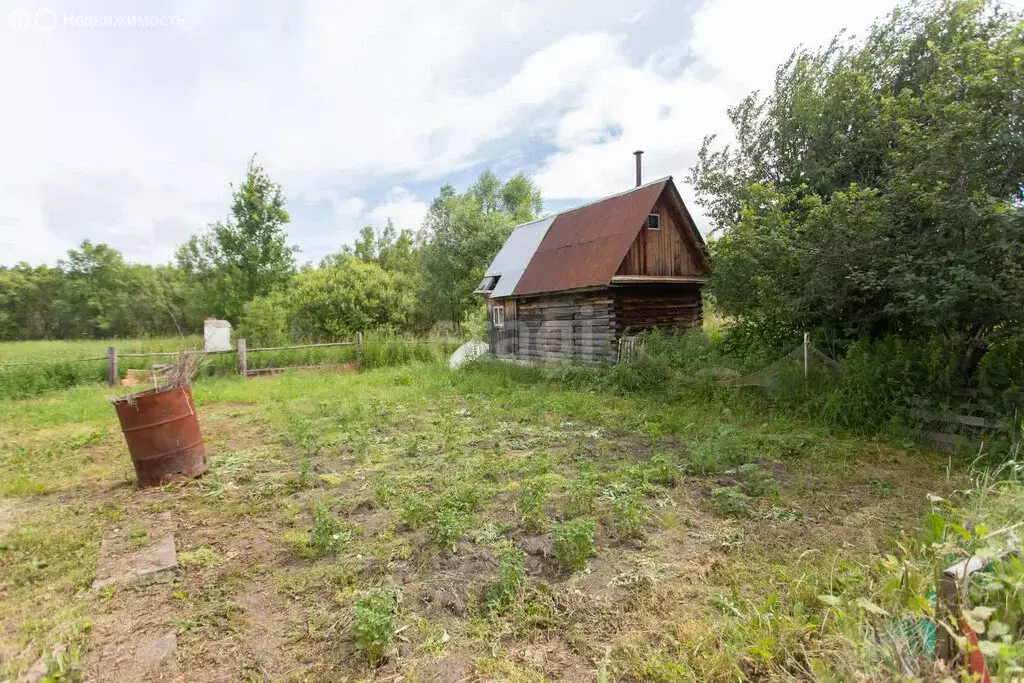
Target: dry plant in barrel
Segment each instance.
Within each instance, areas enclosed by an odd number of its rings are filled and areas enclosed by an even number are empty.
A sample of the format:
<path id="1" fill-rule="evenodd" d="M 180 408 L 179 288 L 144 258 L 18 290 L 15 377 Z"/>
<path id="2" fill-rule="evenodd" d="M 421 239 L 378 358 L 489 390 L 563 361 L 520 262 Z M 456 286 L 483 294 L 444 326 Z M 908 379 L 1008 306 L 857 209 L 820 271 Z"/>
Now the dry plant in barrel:
<path id="1" fill-rule="evenodd" d="M 205 354 L 199 350 L 181 350 L 175 361 L 166 368 L 165 375 L 168 387 L 175 387 L 188 386 L 203 364 Z"/>

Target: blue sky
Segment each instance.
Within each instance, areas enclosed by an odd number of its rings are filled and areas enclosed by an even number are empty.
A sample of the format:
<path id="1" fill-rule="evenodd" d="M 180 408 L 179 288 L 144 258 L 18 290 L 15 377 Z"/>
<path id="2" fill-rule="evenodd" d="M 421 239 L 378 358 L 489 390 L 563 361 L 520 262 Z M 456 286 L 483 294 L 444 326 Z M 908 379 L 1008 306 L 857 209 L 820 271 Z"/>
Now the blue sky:
<path id="1" fill-rule="evenodd" d="M 505 177 L 522 170 L 535 178 L 551 211 L 631 187 L 634 149 L 645 149 L 645 179 L 674 174 L 702 229 L 709 229 L 683 180 L 705 133 L 728 134 L 724 110 L 752 89 L 769 87 L 775 66 L 798 44 L 819 46 L 844 27 L 856 35 L 891 8 L 892 1 L 760 0 L 511 0 L 499 3 L 386 0 L 374 3 L 165 0 L 147 2 L 0 0 L 0 77 L 6 96 L 0 119 L 0 264 L 54 262 L 83 239 L 112 244 L 134 262 L 161 263 L 171 259 L 176 245 L 228 213 L 231 183 L 241 179 L 248 158 L 254 151 L 273 178 L 284 185 L 292 218 L 289 238 L 301 248 L 300 259 L 315 261 L 352 240 L 360 226 L 393 220 L 397 226 L 416 228 L 436 190 L 447 181 L 463 189 L 487 166 Z"/>

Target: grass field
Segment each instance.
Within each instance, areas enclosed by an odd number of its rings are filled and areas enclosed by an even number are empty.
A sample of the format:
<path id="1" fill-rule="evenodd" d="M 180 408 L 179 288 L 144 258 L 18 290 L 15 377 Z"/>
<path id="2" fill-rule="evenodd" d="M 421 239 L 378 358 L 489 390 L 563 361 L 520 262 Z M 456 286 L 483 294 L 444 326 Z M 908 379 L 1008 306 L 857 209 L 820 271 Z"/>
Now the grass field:
<path id="1" fill-rule="evenodd" d="M 172 359 L 166 356 L 134 358 L 128 354 L 158 353 L 200 349 L 203 343 L 200 336 L 120 340 L 79 340 L 0 342 L 0 401 L 36 396 L 77 386 L 105 382 L 108 373 L 107 348 L 114 345 L 118 350 L 118 372 L 123 380 L 128 369 L 148 369 Z M 271 351 L 259 351 L 250 346 L 247 365 L 250 370 L 291 367 L 326 366 L 341 367 L 358 365 L 364 369 L 400 365 L 415 361 L 437 361 L 449 355 L 461 342 L 455 339 L 424 339 L 401 335 L 365 334 L 362 356 L 358 363 L 356 346 L 300 348 Z M 197 375 L 197 380 L 215 376 L 225 377 L 239 373 L 236 353 L 206 355 Z"/>
<path id="2" fill-rule="evenodd" d="M 5 676 L 16 676 L 59 644 L 67 649 L 48 658 L 51 674 L 68 678 L 96 672 L 103 656 L 135 636 L 177 632 L 177 650 L 162 670 L 173 680 L 517 680 L 681 680 L 848 677 L 864 663 L 855 635 L 818 596 L 852 592 L 887 606 L 875 565 L 918 533 L 930 493 L 944 495 L 965 483 L 964 474 L 943 457 L 876 440 L 829 434 L 818 427 L 699 397 L 667 404 L 660 398 L 573 389 L 532 369 L 486 364 L 454 373 L 439 365 L 421 364 L 359 373 L 298 373 L 254 380 L 208 379 L 193 388 L 213 470 L 200 480 L 156 490 L 137 491 L 122 435 L 102 387 L 82 386 L 40 398 L 0 403 L 0 658 Z M 140 520 L 170 510 L 182 568 L 169 578 L 91 591 L 101 536 L 145 545 Z"/>

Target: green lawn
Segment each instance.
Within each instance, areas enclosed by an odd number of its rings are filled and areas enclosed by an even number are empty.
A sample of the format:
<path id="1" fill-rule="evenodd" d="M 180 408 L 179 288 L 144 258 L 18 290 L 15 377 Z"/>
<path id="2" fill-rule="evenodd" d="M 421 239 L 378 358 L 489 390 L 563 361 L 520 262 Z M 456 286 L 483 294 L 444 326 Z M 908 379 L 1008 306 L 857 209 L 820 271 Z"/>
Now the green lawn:
<path id="1" fill-rule="evenodd" d="M 155 491 L 137 491 L 124 443 L 103 386 L 86 385 L 31 400 L 0 402 L 0 656 L 4 675 L 15 677 L 59 642 L 70 649 L 51 663 L 51 671 L 95 673 L 102 652 L 136 634 L 177 632 L 177 649 L 165 672 L 179 680 L 349 680 L 402 676 L 406 680 L 688 680 L 849 676 L 858 665 L 858 647 L 817 596 L 869 584 L 867 566 L 919 529 L 931 493 L 944 494 L 963 483 L 944 457 L 871 439 L 825 433 L 821 428 L 695 395 L 675 402 L 572 388 L 531 369 L 487 364 L 455 373 L 440 365 L 421 364 L 359 373 L 299 373 L 259 379 L 206 379 L 193 388 L 213 470 L 200 480 Z M 173 578 L 96 591 L 89 589 L 104 532 L 145 544 L 132 522 L 158 511 L 171 511 L 182 565 Z"/>

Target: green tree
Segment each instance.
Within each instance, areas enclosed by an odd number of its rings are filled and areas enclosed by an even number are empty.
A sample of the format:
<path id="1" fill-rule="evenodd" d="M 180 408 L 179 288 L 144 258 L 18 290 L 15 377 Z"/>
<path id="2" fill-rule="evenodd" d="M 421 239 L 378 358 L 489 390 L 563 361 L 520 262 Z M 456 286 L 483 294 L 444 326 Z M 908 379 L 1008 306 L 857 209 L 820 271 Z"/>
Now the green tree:
<path id="1" fill-rule="evenodd" d="M 356 332 L 370 330 L 400 330 L 408 326 L 416 303 L 414 290 L 409 289 L 399 273 L 386 271 L 376 264 L 365 262 L 351 255 L 338 257 L 333 264 L 298 274 L 287 298 L 289 324 L 293 334 L 302 339 L 332 341 L 349 338 Z"/>
<path id="2" fill-rule="evenodd" d="M 428 319 L 449 321 L 457 327 L 467 312 L 479 303 L 473 292 L 489 264 L 516 224 L 533 220 L 542 209 L 541 195 L 529 178 L 520 173 L 504 183 L 488 168 L 464 194 L 458 194 L 451 185 L 443 186 L 429 209 L 421 232 L 423 275 L 421 297 L 424 313 Z"/>
<path id="3" fill-rule="evenodd" d="M 209 313 L 237 321 L 241 318 L 245 303 L 256 297 L 284 288 L 295 272 L 294 253 L 299 249 L 288 245 L 284 227 L 289 221 L 281 186 L 271 180 L 254 156 L 249 160 L 245 181 L 233 192 L 232 217 L 213 223 L 207 233 L 193 237 L 178 249 L 176 257 L 179 266 L 192 276 L 198 287 L 200 297 L 209 308 Z"/>
<path id="4" fill-rule="evenodd" d="M 117 335 L 123 331 L 129 301 L 133 295 L 129 270 L 120 252 L 104 244 L 94 244 L 85 239 L 78 248 L 67 251 L 67 259 L 58 262 L 58 268 L 63 272 L 63 281 L 58 299 L 57 309 L 62 328 L 60 336 L 69 337 L 87 336 L 97 338 Z"/>
<path id="5" fill-rule="evenodd" d="M 710 245 L 714 262 L 712 290 L 723 311 L 785 333 L 808 329 L 837 340 L 873 339 L 892 334 L 914 337 L 940 335 L 959 357 L 964 376 L 969 376 L 996 336 L 1018 329 L 1024 313 L 1024 211 L 1019 194 L 1024 175 L 1024 28 L 1020 14 L 1011 14 L 984 0 L 915 3 L 901 8 L 873 28 L 864 43 L 836 41 L 819 52 L 798 51 L 778 70 L 774 90 L 764 98 L 755 92 L 729 111 L 735 134 L 734 144 L 716 148 L 714 138 L 706 138 L 692 175 L 699 199 L 719 235 Z"/>

